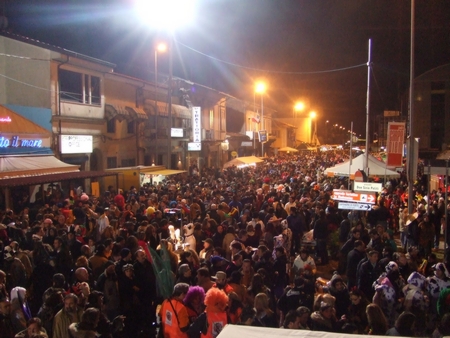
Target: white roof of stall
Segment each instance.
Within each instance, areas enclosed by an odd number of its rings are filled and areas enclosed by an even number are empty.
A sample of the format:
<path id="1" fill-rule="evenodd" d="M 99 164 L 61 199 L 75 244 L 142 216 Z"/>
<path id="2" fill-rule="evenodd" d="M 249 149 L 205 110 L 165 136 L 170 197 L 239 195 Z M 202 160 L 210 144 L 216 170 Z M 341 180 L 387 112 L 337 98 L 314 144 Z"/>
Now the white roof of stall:
<path id="1" fill-rule="evenodd" d="M 335 166 L 328 168 L 323 172 L 329 176 L 341 176 L 348 177 L 350 172 L 350 175 L 354 175 L 357 170 L 364 170 L 364 162 L 365 154 L 362 154 L 352 160 L 351 168 L 349 165 L 349 161 L 346 161 Z M 369 154 L 369 177 L 377 176 L 380 177 L 397 178 L 401 175 L 395 171 L 390 170 L 386 168 L 386 164 L 384 162 L 380 161 L 373 156 Z"/>
<path id="2" fill-rule="evenodd" d="M 336 333 L 332 333 L 319 331 L 299 330 L 295 330 L 280 328 L 273 328 L 261 327 L 238 325 L 226 325 L 217 337 L 218 338 L 234 338 L 238 337 L 253 338 L 267 338 L 290 337 L 297 337 L 320 338 L 353 338 L 358 335 Z M 373 337 L 387 337 L 385 336 L 378 336 L 374 335 Z"/>
<path id="3" fill-rule="evenodd" d="M 61 161 L 54 156 L 50 155 L 45 155 L 43 156 L 4 156 L 0 157 L 0 178 L 12 178 L 36 176 L 47 174 L 51 174 L 73 172 L 79 172 L 79 166 L 65 163 Z"/>

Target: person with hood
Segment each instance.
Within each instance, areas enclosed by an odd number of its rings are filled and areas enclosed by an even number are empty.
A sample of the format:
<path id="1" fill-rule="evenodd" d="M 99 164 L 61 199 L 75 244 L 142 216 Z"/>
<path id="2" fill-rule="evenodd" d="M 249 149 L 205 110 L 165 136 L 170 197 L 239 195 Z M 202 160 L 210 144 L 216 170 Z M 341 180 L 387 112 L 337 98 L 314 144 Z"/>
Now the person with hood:
<path id="1" fill-rule="evenodd" d="M 230 319 L 226 311 L 229 299 L 225 292 L 216 288 L 211 288 L 206 294 L 204 302 L 206 307 L 204 312 L 198 316 L 198 317 L 188 330 L 188 336 L 191 338 L 199 337 L 206 338 L 216 338 L 227 324 L 230 323 Z"/>
<path id="2" fill-rule="evenodd" d="M 336 318 L 340 318 L 344 315 L 348 315 L 348 309 L 350 305 L 350 297 L 348 289 L 341 276 L 336 272 L 335 272 L 332 277 L 328 284 L 328 288 L 326 288 L 329 293 L 336 298 L 335 308 L 336 312 Z"/>
<path id="3" fill-rule="evenodd" d="M 27 328 L 27 321 L 32 318 L 31 311 L 28 304 L 27 300 L 26 289 L 22 287 L 14 287 L 11 291 L 11 317 L 15 332 L 15 334 Z"/>
<path id="4" fill-rule="evenodd" d="M 397 317 L 397 306 L 401 297 L 400 279 L 400 275 L 397 264 L 394 262 L 389 262 L 386 267 L 386 273 L 381 274 L 377 281 L 374 283 L 375 294 L 373 298 L 373 303 L 379 305 L 388 321 L 388 325 L 393 326 Z"/>
<path id="5" fill-rule="evenodd" d="M 439 296 L 441 291 L 450 287 L 449 273 L 444 263 L 438 263 L 434 265 L 433 264 L 434 276 L 427 278 L 427 290 L 430 298 L 429 317 L 429 322 L 430 326 L 436 326 L 434 325 L 438 320 L 437 307 Z"/>
<path id="6" fill-rule="evenodd" d="M 387 336 L 415 337 L 415 332 L 414 332 L 416 317 L 411 312 L 405 311 L 400 314 L 395 323 L 395 326 L 390 328 L 386 333 Z"/>
<path id="7" fill-rule="evenodd" d="M 407 282 L 408 284 L 403 288 L 404 300 L 403 304 L 404 310 L 412 313 L 416 316 L 416 320 L 421 323 L 426 323 L 426 317 L 429 305 L 429 300 L 425 290 L 426 284 L 426 278 L 418 272 L 413 272 L 408 278 Z M 425 334 L 426 325 L 423 325 L 423 327 L 417 327 L 419 336 Z"/>

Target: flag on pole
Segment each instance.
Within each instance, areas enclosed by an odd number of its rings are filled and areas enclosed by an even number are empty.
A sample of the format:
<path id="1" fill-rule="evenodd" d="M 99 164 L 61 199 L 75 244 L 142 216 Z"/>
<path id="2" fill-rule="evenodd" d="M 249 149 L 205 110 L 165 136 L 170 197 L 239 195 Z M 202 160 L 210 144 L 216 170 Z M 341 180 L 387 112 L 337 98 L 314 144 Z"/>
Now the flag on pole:
<path id="1" fill-rule="evenodd" d="M 252 119 L 252 122 L 259 123 L 260 123 L 260 116 L 259 114 L 255 114 Z"/>

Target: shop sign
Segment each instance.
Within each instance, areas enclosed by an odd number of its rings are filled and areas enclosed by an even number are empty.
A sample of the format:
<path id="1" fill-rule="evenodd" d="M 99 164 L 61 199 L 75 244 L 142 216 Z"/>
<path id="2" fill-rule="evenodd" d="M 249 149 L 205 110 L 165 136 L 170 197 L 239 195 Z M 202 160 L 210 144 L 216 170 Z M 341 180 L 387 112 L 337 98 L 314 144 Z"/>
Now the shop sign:
<path id="1" fill-rule="evenodd" d="M 20 139 L 20 137 L 16 135 L 17 136 L 13 136 L 9 139 L 5 137 L 4 136 L 0 137 L 0 148 L 6 148 L 10 147 L 19 148 L 41 148 L 43 145 L 43 140 L 41 139 Z"/>
<path id="2" fill-rule="evenodd" d="M 11 118 L 8 116 L 4 117 L 0 117 L 0 123 L 8 123 L 12 122 Z"/>
<path id="3" fill-rule="evenodd" d="M 92 135 L 61 135 L 60 140 L 61 154 L 68 154 L 89 153 L 93 153 L 93 139 Z"/>
<path id="4" fill-rule="evenodd" d="M 192 128 L 193 142 L 196 143 L 200 143 L 201 141 L 201 107 L 193 107 L 192 110 Z"/>

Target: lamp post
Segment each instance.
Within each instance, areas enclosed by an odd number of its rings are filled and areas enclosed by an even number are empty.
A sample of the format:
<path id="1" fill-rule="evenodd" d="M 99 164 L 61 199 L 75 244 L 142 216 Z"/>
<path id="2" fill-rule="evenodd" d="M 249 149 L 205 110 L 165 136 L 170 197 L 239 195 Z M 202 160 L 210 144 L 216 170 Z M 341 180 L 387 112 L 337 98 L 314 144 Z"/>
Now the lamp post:
<path id="1" fill-rule="evenodd" d="M 155 125 L 156 132 L 158 128 L 159 111 L 157 101 L 158 103 L 158 52 L 162 53 L 166 51 L 168 46 L 164 43 L 160 43 L 156 46 L 155 51 L 155 62 L 154 66 L 155 80 Z M 158 135 L 157 131 L 155 135 Z M 158 137 L 155 138 L 158 139 Z"/>
<path id="2" fill-rule="evenodd" d="M 330 143 L 328 141 L 328 134 L 329 120 L 326 120 L 325 127 L 325 142 L 326 144 Z"/>
<path id="3" fill-rule="evenodd" d="M 296 145 L 297 136 L 298 126 L 297 120 L 297 116 L 296 112 L 299 112 L 304 110 L 305 108 L 305 104 L 302 102 L 297 102 L 293 107 L 293 118 L 295 126 L 296 126 L 295 133 L 294 145 Z"/>
<path id="4" fill-rule="evenodd" d="M 168 121 L 167 164 L 167 168 L 171 169 L 171 139 L 170 135 L 172 124 L 172 88 L 173 66 L 173 46 L 174 34 L 178 26 L 186 26 L 191 22 L 195 22 L 195 9 L 196 0 L 168 0 L 160 1 L 136 0 L 134 8 L 137 15 L 141 20 L 152 28 L 158 31 L 163 31 L 168 35 L 170 40 L 169 49 L 169 69 L 168 92 Z M 151 14 L 151 20 L 149 20 L 149 14 Z"/>
<path id="5" fill-rule="evenodd" d="M 264 129 L 264 106 L 263 95 L 266 89 L 266 86 L 264 82 L 257 82 L 255 88 L 255 92 L 260 94 L 261 100 L 261 112 L 260 131 L 263 131 Z M 261 156 L 264 157 L 264 142 L 261 142 Z"/>
<path id="6" fill-rule="evenodd" d="M 313 112 L 310 112 L 310 117 L 314 122 L 314 133 L 312 133 L 311 144 L 314 139 L 314 145 L 317 145 L 317 113 L 315 111 L 311 111 Z"/>

